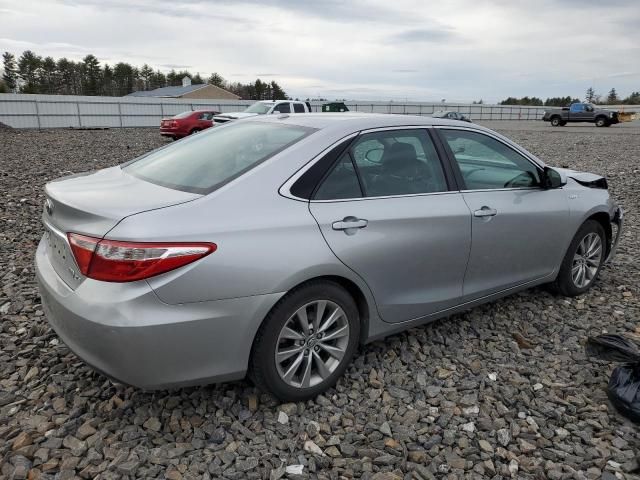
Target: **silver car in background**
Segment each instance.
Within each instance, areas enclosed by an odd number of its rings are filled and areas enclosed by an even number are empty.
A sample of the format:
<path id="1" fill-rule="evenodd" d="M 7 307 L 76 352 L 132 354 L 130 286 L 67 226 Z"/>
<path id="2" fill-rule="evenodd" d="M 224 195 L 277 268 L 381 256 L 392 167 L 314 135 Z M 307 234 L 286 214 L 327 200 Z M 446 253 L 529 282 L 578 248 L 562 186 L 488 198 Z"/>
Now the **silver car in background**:
<path id="1" fill-rule="evenodd" d="M 550 283 L 563 295 L 576 296 L 591 288 L 603 264 L 612 256 L 622 228 L 622 211 L 610 197 L 604 177 L 549 166 L 499 134 L 472 124 L 423 117 L 325 113 L 321 114 L 265 116 L 230 123 L 154 151 L 123 165 L 47 183 L 43 237 L 36 254 L 37 277 L 46 315 L 61 339 L 90 366 L 119 381 L 149 389 L 235 380 L 248 376 L 261 388 L 282 399 L 299 400 L 312 397 L 332 386 L 346 369 L 358 345 L 539 284 Z"/>

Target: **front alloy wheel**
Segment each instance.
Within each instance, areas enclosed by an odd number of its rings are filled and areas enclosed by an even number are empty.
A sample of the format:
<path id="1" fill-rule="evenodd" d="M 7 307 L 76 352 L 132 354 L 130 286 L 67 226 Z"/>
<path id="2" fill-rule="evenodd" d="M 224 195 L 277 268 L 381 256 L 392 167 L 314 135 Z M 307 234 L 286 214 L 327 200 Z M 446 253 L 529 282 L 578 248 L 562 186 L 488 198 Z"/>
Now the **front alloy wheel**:
<path id="1" fill-rule="evenodd" d="M 583 288 L 588 286 L 594 279 L 600 267 L 603 251 L 601 238 L 597 233 L 591 232 L 586 235 L 579 244 L 573 259 L 572 270 L 572 281 L 577 288 Z"/>
<path id="2" fill-rule="evenodd" d="M 281 400 L 298 401 L 314 397 L 332 386 L 342 374 L 350 362 L 358 343 L 360 327 L 358 309 L 351 295 L 335 282 L 320 280 L 308 283 L 291 291 L 270 312 L 257 333 L 252 350 L 249 375 L 256 385 L 263 390 L 268 391 Z"/>

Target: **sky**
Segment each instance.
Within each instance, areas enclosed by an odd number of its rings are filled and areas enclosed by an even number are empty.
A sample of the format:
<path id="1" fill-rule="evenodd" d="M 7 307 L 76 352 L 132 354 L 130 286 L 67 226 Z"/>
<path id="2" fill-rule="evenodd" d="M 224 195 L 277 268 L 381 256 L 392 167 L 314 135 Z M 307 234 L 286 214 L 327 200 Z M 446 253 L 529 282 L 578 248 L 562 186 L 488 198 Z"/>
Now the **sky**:
<path id="1" fill-rule="evenodd" d="M 495 102 L 510 96 L 573 96 L 581 99 L 589 86 L 604 96 L 613 86 L 622 97 L 640 89 L 640 8 L 637 0 L 391 0 L 382 1 L 364 0 L 225 0 L 215 1 L 193 0 L 0 0 L 0 50 L 19 54 L 28 48 L 43 56 L 66 57 L 77 60 L 92 52 L 102 64 L 123 61 L 139 66 L 146 63 L 159 70 L 186 69 L 205 77 L 216 71 L 229 81 L 276 80 L 291 97 L 369 100 Z"/>

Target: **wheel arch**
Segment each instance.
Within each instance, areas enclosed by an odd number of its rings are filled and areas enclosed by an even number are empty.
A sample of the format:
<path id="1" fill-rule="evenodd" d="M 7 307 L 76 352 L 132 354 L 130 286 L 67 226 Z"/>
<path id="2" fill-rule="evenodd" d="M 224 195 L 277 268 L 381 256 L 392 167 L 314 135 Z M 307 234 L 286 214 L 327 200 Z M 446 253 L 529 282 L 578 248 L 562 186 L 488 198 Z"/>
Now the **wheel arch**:
<path id="1" fill-rule="evenodd" d="M 360 334 L 359 343 L 364 343 L 368 337 L 371 313 L 371 309 L 376 309 L 372 298 L 368 298 L 362 288 L 352 280 L 340 275 L 330 274 L 325 275 L 320 275 L 312 277 L 300 282 L 288 289 L 284 295 L 276 302 L 271 307 L 260 321 L 253 335 L 252 344 L 255 343 L 257 333 L 260 329 L 273 310 L 292 292 L 315 282 L 327 281 L 336 284 L 347 292 L 354 300 L 358 309 L 360 321 Z"/>
<path id="2" fill-rule="evenodd" d="M 612 240 L 612 233 L 611 220 L 609 215 L 607 212 L 599 211 L 592 214 L 585 219 L 581 225 L 590 220 L 593 220 L 599 223 L 603 228 L 605 232 L 606 237 L 605 241 L 606 251 L 605 259 L 609 253 L 611 248 Z"/>

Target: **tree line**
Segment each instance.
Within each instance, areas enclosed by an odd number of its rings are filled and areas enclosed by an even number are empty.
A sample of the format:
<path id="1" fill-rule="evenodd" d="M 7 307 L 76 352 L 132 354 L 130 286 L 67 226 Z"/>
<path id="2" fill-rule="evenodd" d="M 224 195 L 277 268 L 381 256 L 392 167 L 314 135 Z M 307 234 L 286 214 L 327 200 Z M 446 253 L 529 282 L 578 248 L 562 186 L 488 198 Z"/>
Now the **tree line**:
<path id="1" fill-rule="evenodd" d="M 620 104 L 629 105 L 640 105 L 640 91 L 635 91 L 625 98 L 619 96 L 615 88 L 612 88 L 606 96 L 601 95 L 596 92 L 593 87 L 589 87 L 585 93 L 584 101 L 588 103 L 607 105 L 616 105 Z M 547 98 L 544 102 L 541 98 L 524 96 L 523 98 L 509 97 L 499 103 L 501 105 L 518 105 L 562 107 L 571 105 L 573 103 L 578 103 L 582 100 L 570 96 L 562 97 L 555 97 Z"/>
<path id="2" fill-rule="evenodd" d="M 170 86 L 180 86 L 185 76 L 190 78 L 192 84 L 201 84 L 208 83 L 228 90 L 244 99 L 263 100 L 276 100 L 288 98 L 285 92 L 275 81 L 264 82 L 259 79 L 252 83 L 228 82 L 219 73 L 214 73 L 206 80 L 201 77 L 199 73 L 193 74 L 186 70 L 177 71 L 173 69 L 166 74 L 145 64 L 140 68 L 125 62 L 101 65 L 98 59 L 92 54 L 87 55 L 80 61 L 75 61 L 64 58 L 55 59 L 50 56 L 43 57 L 27 49 L 17 58 L 11 52 L 4 52 L 2 56 L 3 73 L 0 82 L 0 93 L 14 92 L 36 94 L 94 95 L 109 96 L 123 96 L 136 91 L 143 91 Z"/>

